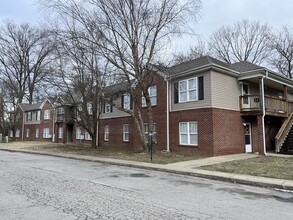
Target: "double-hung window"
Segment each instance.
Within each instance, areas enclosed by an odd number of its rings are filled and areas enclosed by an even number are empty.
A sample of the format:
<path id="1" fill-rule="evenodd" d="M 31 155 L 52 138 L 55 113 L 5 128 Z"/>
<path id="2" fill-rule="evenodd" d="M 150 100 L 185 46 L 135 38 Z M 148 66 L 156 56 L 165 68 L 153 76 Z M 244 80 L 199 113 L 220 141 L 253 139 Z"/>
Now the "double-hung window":
<path id="1" fill-rule="evenodd" d="M 44 112 L 44 120 L 50 119 L 50 109 L 46 109 Z"/>
<path id="2" fill-rule="evenodd" d="M 90 132 L 85 132 L 85 140 L 92 140 L 92 138 L 90 134 L 88 133 Z"/>
<path id="3" fill-rule="evenodd" d="M 79 140 L 81 139 L 81 129 L 82 128 L 78 127 L 76 129 L 76 139 Z"/>
<path id="4" fill-rule="evenodd" d="M 32 121 L 32 112 L 27 112 L 27 121 Z"/>
<path id="5" fill-rule="evenodd" d="M 37 112 L 36 110 L 36 121 L 40 121 L 41 115 L 41 113 L 39 109 Z"/>
<path id="6" fill-rule="evenodd" d="M 152 106 L 156 106 L 157 104 L 157 88 L 156 86 L 152 86 L 148 88 L 148 92 L 150 97 L 151 105 Z M 145 97 L 142 97 L 142 107 L 146 107 L 147 105 L 146 106 L 146 101 Z"/>
<path id="7" fill-rule="evenodd" d="M 112 107 L 109 103 L 105 103 L 104 109 L 104 113 L 111 113 L 112 111 Z"/>
<path id="8" fill-rule="evenodd" d="M 92 115 L 93 113 L 92 103 L 90 102 L 88 102 L 87 105 L 87 110 L 89 115 Z"/>
<path id="9" fill-rule="evenodd" d="M 128 142 L 129 140 L 129 135 L 130 131 L 129 128 L 129 124 L 124 124 L 123 127 L 123 140 L 124 142 Z"/>
<path id="10" fill-rule="evenodd" d="M 36 128 L 36 138 L 39 138 L 40 133 L 40 129 L 38 128 Z"/>
<path id="11" fill-rule="evenodd" d="M 58 130 L 58 138 L 61 139 L 63 138 L 63 127 L 59 127 Z"/>
<path id="12" fill-rule="evenodd" d="M 192 145 L 197 146 L 198 144 L 198 127 L 197 122 L 180 122 L 179 125 L 180 141 L 180 145 Z"/>
<path id="13" fill-rule="evenodd" d="M 104 141 L 109 141 L 109 125 L 105 125 L 104 130 Z"/>
<path id="14" fill-rule="evenodd" d="M 129 94 L 124 94 L 123 97 L 123 109 L 130 110 L 131 108 L 131 99 Z"/>
<path id="15" fill-rule="evenodd" d="M 50 138 L 51 136 L 50 137 L 50 132 L 49 128 L 44 128 L 43 131 L 43 138 Z"/>
<path id="16" fill-rule="evenodd" d="M 183 102 L 194 101 L 198 100 L 197 89 L 197 78 L 193 78 L 191 79 L 190 79 L 179 81 L 179 102 Z"/>
<path id="17" fill-rule="evenodd" d="M 144 129 L 145 137 L 148 143 L 148 136 L 151 135 L 152 137 L 153 142 L 156 142 L 157 138 L 156 135 L 157 137 L 157 132 L 156 123 L 153 124 L 153 130 L 151 131 L 149 131 L 149 128 L 148 123 L 144 123 Z M 151 132 L 153 133 L 148 133 Z"/>

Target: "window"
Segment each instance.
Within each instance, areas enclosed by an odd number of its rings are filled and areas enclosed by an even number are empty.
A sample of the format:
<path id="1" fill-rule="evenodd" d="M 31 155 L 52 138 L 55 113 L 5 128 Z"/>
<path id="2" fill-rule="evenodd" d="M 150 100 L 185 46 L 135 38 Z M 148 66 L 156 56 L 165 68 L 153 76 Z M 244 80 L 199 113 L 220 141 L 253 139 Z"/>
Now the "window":
<path id="1" fill-rule="evenodd" d="M 40 129 L 38 128 L 36 128 L 36 138 L 39 138 Z"/>
<path id="2" fill-rule="evenodd" d="M 50 109 L 46 109 L 44 112 L 44 118 L 45 120 L 50 119 Z"/>
<path id="3" fill-rule="evenodd" d="M 112 112 L 112 107 L 109 103 L 105 103 L 105 106 L 104 113 L 108 113 Z"/>
<path id="4" fill-rule="evenodd" d="M 147 142 L 148 142 L 148 136 L 150 135 L 149 132 L 149 128 L 148 123 L 144 123 L 144 131 Z M 155 143 L 157 139 L 156 140 L 157 132 L 156 125 L 154 122 L 153 126 L 153 130 L 152 139 Z"/>
<path id="5" fill-rule="evenodd" d="M 39 109 L 37 112 L 36 110 L 36 121 L 40 121 L 41 115 L 41 113 Z"/>
<path id="6" fill-rule="evenodd" d="M 81 139 L 81 129 L 82 128 L 78 127 L 76 129 L 76 139 L 79 140 Z"/>
<path id="7" fill-rule="evenodd" d="M 21 117 L 19 112 L 18 114 L 17 112 L 16 118 L 16 122 L 19 122 Z"/>
<path id="8" fill-rule="evenodd" d="M 64 114 L 64 107 L 59 107 L 58 110 L 58 114 Z"/>
<path id="9" fill-rule="evenodd" d="M 92 115 L 93 113 L 92 103 L 87 103 L 87 110 L 89 115 Z"/>
<path id="10" fill-rule="evenodd" d="M 59 127 L 58 130 L 58 138 L 61 139 L 63 138 L 63 127 Z"/>
<path id="11" fill-rule="evenodd" d="M 12 139 L 13 135 L 13 130 L 10 130 L 10 136 Z"/>
<path id="12" fill-rule="evenodd" d="M 50 131 L 50 129 L 48 128 L 44 128 L 43 131 L 43 138 L 51 138 Z"/>
<path id="13" fill-rule="evenodd" d="M 124 124 L 123 127 L 123 140 L 124 142 L 128 142 L 129 140 L 129 132 L 130 134 L 129 128 L 129 124 Z"/>
<path id="14" fill-rule="evenodd" d="M 104 139 L 105 141 L 109 141 L 109 125 L 105 125 L 104 130 Z"/>
<path id="15" fill-rule="evenodd" d="M 32 121 L 32 112 L 27 112 L 27 121 Z"/>
<path id="16" fill-rule="evenodd" d="M 157 104 L 157 88 L 156 86 L 152 86 L 148 88 L 149 96 L 150 96 L 151 106 L 156 106 Z M 146 107 L 146 102 L 145 97 L 142 97 L 142 107 Z"/>
<path id="17" fill-rule="evenodd" d="M 197 78 L 193 78 L 191 79 L 179 81 L 179 100 L 180 104 L 182 102 L 194 101 L 198 99 L 197 94 Z"/>
<path id="18" fill-rule="evenodd" d="M 182 122 L 180 123 L 179 124 L 180 142 L 181 145 L 193 145 L 197 146 L 198 144 L 198 127 L 197 122 Z"/>
<path id="19" fill-rule="evenodd" d="M 18 129 L 16 129 L 15 133 L 15 137 L 20 137 L 20 130 Z"/>
<path id="20" fill-rule="evenodd" d="M 123 97 L 123 107 L 122 105 L 123 109 L 125 109 L 130 110 L 131 108 L 131 99 L 129 94 L 124 94 Z"/>
<path id="21" fill-rule="evenodd" d="M 29 138 L 29 135 L 30 129 L 26 129 L 26 138 Z"/>
<path id="22" fill-rule="evenodd" d="M 88 132 L 85 132 L 85 140 L 92 140 L 92 138 Z"/>

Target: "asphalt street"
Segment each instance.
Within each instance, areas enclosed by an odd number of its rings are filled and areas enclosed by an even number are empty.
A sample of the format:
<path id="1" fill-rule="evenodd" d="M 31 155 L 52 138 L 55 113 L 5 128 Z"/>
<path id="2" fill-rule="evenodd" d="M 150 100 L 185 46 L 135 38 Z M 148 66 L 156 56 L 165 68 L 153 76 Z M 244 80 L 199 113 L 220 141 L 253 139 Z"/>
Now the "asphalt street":
<path id="1" fill-rule="evenodd" d="M 167 173 L 92 162 L 46 156 L 0 151 L 0 220 L 12 220 L 17 219 L 26 220 L 49 219 L 59 220 L 76 219 L 80 220 L 99 219 L 226 219 L 279 219 L 293 219 L 293 193 L 276 190 L 249 186 Z"/>

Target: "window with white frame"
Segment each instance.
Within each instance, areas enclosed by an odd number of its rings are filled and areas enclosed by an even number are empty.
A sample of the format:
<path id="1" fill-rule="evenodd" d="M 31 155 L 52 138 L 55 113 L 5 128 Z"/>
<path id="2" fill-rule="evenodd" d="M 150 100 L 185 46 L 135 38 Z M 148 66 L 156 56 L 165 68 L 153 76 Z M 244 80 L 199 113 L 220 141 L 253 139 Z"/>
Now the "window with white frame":
<path id="1" fill-rule="evenodd" d="M 180 145 L 192 145 L 197 146 L 198 144 L 198 126 L 197 122 L 180 122 L 179 125 L 180 141 Z"/>
<path id="2" fill-rule="evenodd" d="M 129 124 L 124 124 L 123 127 L 123 141 L 125 142 L 129 142 L 129 136 L 130 132 L 129 128 Z"/>
<path id="3" fill-rule="evenodd" d="M 198 100 L 197 83 L 197 78 L 194 78 L 190 79 L 179 81 L 179 100 L 180 104 L 182 102 L 194 101 Z"/>
<path id="4" fill-rule="evenodd" d="M 13 130 L 10 130 L 10 136 L 12 139 L 13 135 Z"/>
<path id="5" fill-rule="evenodd" d="M 151 105 L 152 106 L 156 106 L 157 104 L 157 88 L 156 86 L 152 86 L 148 88 L 148 92 L 150 97 Z M 142 97 L 142 107 L 146 107 L 146 101 L 145 97 Z"/>
<path id="6" fill-rule="evenodd" d="M 29 135 L 30 129 L 26 129 L 26 138 L 29 138 Z"/>
<path id="7" fill-rule="evenodd" d="M 46 120 L 50 119 L 50 109 L 46 109 L 44 112 L 44 120 Z"/>
<path id="8" fill-rule="evenodd" d="M 36 110 L 36 121 L 40 121 L 41 115 L 41 113 L 39 109 L 37 112 Z"/>
<path id="9" fill-rule="evenodd" d="M 50 131 L 50 129 L 48 128 L 44 128 L 43 131 L 43 138 L 51 138 Z"/>
<path id="10" fill-rule="evenodd" d="M 78 127 L 76 129 L 76 139 L 79 140 L 81 139 L 81 129 L 82 128 Z"/>
<path id="11" fill-rule="evenodd" d="M 92 140 L 92 138 L 90 134 L 88 133 L 90 132 L 85 132 L 85 140 Z"/>
<path id="12" fill-rule="evenodd" d="M 63 138 L 63 127 L 59 127 L 58 130 L 58 138 L 61 139 Z"/>
<path id="13" fill-rule="evenodd" d="M 27 112 L 27 121 L 32 121 L 32 112 Z"/>
<path id="14" fill-rule="evenodd" d="M 92 115 L 93 113 L 92 103 L 90 102 L 88 103 L 87 104 L 87 111 L 89 115 Z"/>
<path id="15" fill-rule="evenodd" d="M 156 123 L 153 124 L 153 129 L 152 134 L 148 133 L 152 131 L 149 131 L 149 128 L 148 123 L 144 123 L 144 131 L 147 142 L 148 142 L 148 138 L 151 134 L 152 136 L 153 143 L 154 142 L 156 142 L 157 138 L 156 139 L 157 133 Z"/>
<path id="16" fill-rule="evenodd" d="M 40 130 L 39 128 L 36 128 L 36 138 L 39 138 Z"/>
<path id="17" fill-rule="evenodd" d="M 109 141 L 109 125 L 105 125 L 104 130 L 104 139 L 105 141 Z"/>
<path id="18" fill-rule="evenodd" d="M 130 110 L 131 106 L 131 99 L 129 94 L 124 94 L 123 97 L 123 109 L 125 109 Z"/>
<path id="19" fill-rule="evenodd" d="M 105 113 L 109 113 L 112 112 L 112 108 L 110 104 L 109 103 L 105 103 L 104 109 L 105 107 L 104 111 Z"/>
<path id="20" fill-rule="evenodd" d="M 20 137 L 20 129 L 16 129 L 15 133 L 15 137 Z"/>
<path id="21" fill-rule="evenodd" d="M 64 112 L 64 107 L 59 107 L 57 111 L 58 111 L 58 114 L 64 114 L 65 110 Z"/>

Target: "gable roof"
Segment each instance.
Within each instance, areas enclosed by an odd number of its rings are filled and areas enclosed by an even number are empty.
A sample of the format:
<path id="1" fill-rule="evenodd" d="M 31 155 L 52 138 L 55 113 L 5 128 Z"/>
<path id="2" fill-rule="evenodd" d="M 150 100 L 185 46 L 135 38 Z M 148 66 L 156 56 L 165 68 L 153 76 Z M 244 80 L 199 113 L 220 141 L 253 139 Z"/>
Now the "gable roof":
<path id="1" fill-rule="evenodd" d="M 225 68 L 232 69 L 230 64 L 226 63 L 212 57 L 208 56 L 204 56 L 199 58 L 198 58 L 182 63 L 179 64 L 166 69 L 167 72 L 171 75 L 177 74 L 182 72 L 190 70 L 199 68 L 213 65 L 220 66 Z"/>
<path id="2" fill-rule="evenodd" d="M 24 111 L 40 110 L 41 108 L 41 106 L 43 102 L 37 102 L 39 103 L 31 104 L 23 103 L 19 104 L 20 108 Z"/>
<path id="3" fill-rule="evenodd" d="M 265 68 L 260 66 L 247 61 L 240 61 L 242 62 L 238 62 L 230 65 L 231 68 L 241 73 L 246 72 L 260 70 L 266 69 Z"/>

